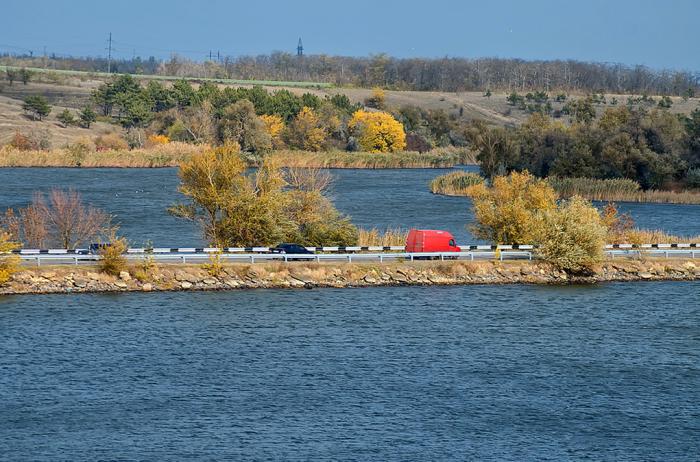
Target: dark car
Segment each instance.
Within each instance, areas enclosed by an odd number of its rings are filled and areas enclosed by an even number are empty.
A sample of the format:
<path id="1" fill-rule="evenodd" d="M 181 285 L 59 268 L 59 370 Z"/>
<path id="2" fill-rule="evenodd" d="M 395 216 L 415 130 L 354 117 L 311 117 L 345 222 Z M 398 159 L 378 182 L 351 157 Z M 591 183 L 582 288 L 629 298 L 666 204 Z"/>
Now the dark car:
<path id="1" fill-rule="evenodd" d="M 303 255 L 310 254 L 314 254 L 314 252 L 310 251 L 305 247 L 301 245 L 297 244 L 289 243 L 283 243 L 269 250 L 271 253 L 288 254 Z"/>

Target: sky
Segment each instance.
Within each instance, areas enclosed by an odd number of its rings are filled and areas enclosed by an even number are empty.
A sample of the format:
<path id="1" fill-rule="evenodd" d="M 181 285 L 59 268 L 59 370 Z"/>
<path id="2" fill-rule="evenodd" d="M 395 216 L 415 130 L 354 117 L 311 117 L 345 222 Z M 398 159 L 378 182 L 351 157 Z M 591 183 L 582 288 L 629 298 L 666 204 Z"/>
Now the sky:
<path id="1" fill-rule="evenodd" d="M 2 0 L 0 7 L 0 52 L 21 53 L 31 50 L 36 54 L 53 53 L 59 55 L 106 56 L 108 33 L 112 33 L 116 58 L 136 56 L 166 58 L 175 53 L 197 60 L 205 59 L 210 51 L 232 56 L 286 51 L 295 53 L 298 39 L 302 38 L 306 54 L 366 56 L 383 52 L 397 57 L 493 57 L 530 59 L 562 59 L 644 65 L 657 69 L 700 71 L 699 36 L 695 30 L 700 24 L 700 0 L 533 0 L 429 1 L 359 0 L 336 2 L 317 0 L 278 1 L 200 0 L 118 0 L 114 1 L 84 0 Z"/>

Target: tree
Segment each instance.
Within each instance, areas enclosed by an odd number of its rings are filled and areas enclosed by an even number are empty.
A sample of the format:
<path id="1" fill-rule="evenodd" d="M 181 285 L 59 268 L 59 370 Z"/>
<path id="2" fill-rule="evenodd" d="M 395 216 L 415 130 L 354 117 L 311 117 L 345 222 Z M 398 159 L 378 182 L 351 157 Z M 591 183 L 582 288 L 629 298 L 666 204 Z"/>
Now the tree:
<path id="1" fill-rule="evenodd" d="M 25 68 L 21 68 L 19 72 L 19 76 L 24 85 L 27 85 L 28 83 L 31 79 L 34 74 L 34 72 L 29 70 Z"/>
<path id="2" fill-rule="evenodd" d="M 284 122 L 281 116 L 276 114 L 272 115 L 264 114 L 259 117 L 264 122 L 267 133 L 270 135 L 272 142 L 273 148 L 278 149 L 282 148 L 285 145 L 282 139 L 282 135 L 285 128 Z"/>
<path id="3" fill-rule="evenodd" d="M 18 71 L 14 69 L 7 68 L 6 71 L 7 78 L 10 84 L 10 86 L 12 86 L 14 81 L 18 78 Z"/>
<path id="4" fill-rule="evenodd" d="M 284 241 L 310 245 L 351 245 L 357 241 L 357 230 L 346 217 L 342 216 L 324 196 L 318 186 L 328 183 L 314 180 L 302 181 L 295 184 L 286 181 L 282 171 L 272 158 L 266 158 L 260 168 L 255 172 L 248 173 L 246 164 L 237 151 L 224 147 L 194 154 L 191 159 L 181 165 L 179 175 L 181 181 L 180 192 L 189 198 L 189 202 L 168 209 L 171 214 L 200 223 L 206 239 L 212 244 L 218 246 L 241 246 L 274 245 Z"/>
<path id="5" fill-rule="evenodd" d="M 85 205 L 78 192 L 72 191 L 52 190 L 48 196 L 48 201 L 43 193 L 36 193 L 31 204 L 27 207 L 19 210 L 16 229 L 18 234 L 25 243 L 36 248 L 44 248 L 52 246 L 68 249 L 73 249 L 82 244 L 88 244 L 94 242 L 114 229 L 111 224 L 111 217 L 103 211 L 94 207 Z"/>
<path id="6" fill-rule="evenodd" d="M 375 153 L 392 152 L 404 150 L 406 146 L 406 137 L 403 126 L 394 117 L 387 113 L 383 112 L 371 112 L 360 110 L 355 112 L 348 124 L 350 131 L 357 137 L 360 147 L 364 150 Z"/>
<path id="7" fill-rule="evenodd" d="M 237 142 L 243 151 L 256 152 L 266 151 L 272 148 L 272 141 L 270 136 L 266 130 L 265 125 L 261 119 L 257 116 L 253 104 L 247 100 L 240 100 L 226 108 L 219 123 L 217 132 L 219 141 L 223 143 L 230 142 Z"/>
<path id="8" fill-rule="evenodd" d="M 57 119 L 60 122 L 66 127 L 75 123 L 75 118 L 73 114 L 70 110 L 66 109 L 65 109 L 60 113 L 58 114 Z"/>
<path id="9" fill-rule="evenodd" d="M 312 109 L 308 107 L 304 107 L 290 124 L 286 132 L 285 137 L 288 144 L 292 147 L 298 149 L 312 151 L 319 151 L 322 147 L 326 137 L 325 130 L 321 127 L 319 118 Z"/>
<path id="10" fill-rule="evenodd" d="M 51 107 L 45 97 L 38 95 L 34 95 L 26 98 L 22 107 L 24 111 L 30 113 L 34 119 L 41 121 L 45 117 L 51 112 Z"/>
<path id="11" fill-rule="evenodd" d="M 97 116 L 93 109 L 89 106 L 85 106 L 78 115 L 84 127 L 89 129 L 92 123 L 96 121 Z"/>

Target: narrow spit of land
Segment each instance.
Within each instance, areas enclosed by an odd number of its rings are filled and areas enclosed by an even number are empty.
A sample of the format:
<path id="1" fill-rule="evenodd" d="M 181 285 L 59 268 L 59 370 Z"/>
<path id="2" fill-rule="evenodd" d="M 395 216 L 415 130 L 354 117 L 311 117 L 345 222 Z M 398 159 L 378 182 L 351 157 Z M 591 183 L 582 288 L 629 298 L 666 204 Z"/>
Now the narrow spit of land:
<path id="1" fill-rule="evenodd" d="M 40 294 L 53 293 L 128 292 L 255 289 L 266 288 L 298 288 L 333 287 L 338 288 L 419 285 L 425 286 L 483 284 L 587 284 L 617 281 L 673 280 L 700 281 L 700 267 L 693 261 L 677 259 L 656 259 L 652 260 L 621 260 L 609 261 L 599 266 L 592 275 L 584 276 L 572 276 L 537 262 L 420 262 L 379 265 L 375 264 L 274 263 L 268 264 L 239 264 L 225 265 L 215 275 L 201 266 L 189 265 L 163 265 L 152 269 L 146 274 L 135 269 L 121 272 L 117 277 L 103 274 L 93 267 L 61 266 L 21 270 L 0 290 L 0 294 Z"/>

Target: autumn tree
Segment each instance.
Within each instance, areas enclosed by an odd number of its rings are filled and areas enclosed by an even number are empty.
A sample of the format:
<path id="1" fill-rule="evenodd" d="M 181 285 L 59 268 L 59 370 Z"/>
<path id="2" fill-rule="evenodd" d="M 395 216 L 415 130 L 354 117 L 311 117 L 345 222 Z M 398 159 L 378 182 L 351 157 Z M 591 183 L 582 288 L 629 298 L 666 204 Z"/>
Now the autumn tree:
<path id="1" fill-rule="evenodd" d="M 402 124 L 389 114 L 384 112 L 372 112 L 361 110 L 354 113 L 347 126 L 355 137 L 356 135 L 360 148 L 366 151 L 375 153 L 394 152 L 403 150 L 406 146 L 406 136 Z"/>
<path id="2" fill-rule="evenodd" d="M 191 159 L 181 165 L 179 175 L 181 182 L 180 190 L 190 202 L 169 208 L 171 214 L 200 223 L 206 239 L 215 246 L 239 246 L 274 245 L 284 241 L 310 245 L 350 245 L 357 241 L 357 229 L 350 223 L 348 218 L 340 214 L 317 187 L 324 181 L 301 181 L 296 186 L 287 182 L 281 169 L 272 158 L 266 158 L 261 167 L 254 172 L 247 172 L 247 165 L 237 152 L 224 148 L 218 148 L 193 155 Z M 312 185 L 305 189 L 299 185 Z"/>
<path id="3" fill-rule="evenodd" d="M 326 137 L 325 129 L 321 126 L 319 118 L 313 110 L 308 107 L 304 107 L 289 125 L 285 133 L 285 140 L 289 146 L 298 149 L 312 151 L 317 151 L 321 150 Z"/>
<path id="4" fill-rule="evenodd" d="M 279 115 L 275 114 L 271 115 L 267 114 L 262 114 L 260 118 L 264 124 L 267 132 L 270 136 L 272 143 L 273 149 L 280 149 L 284 147 L 284 142 L 282 137 L 285 126 L 283 118 Z"/>
<path id="5" fill-rule="evenodd" d="M 11 235 L 0 228 L 0 285 L 5 284 L 16 271 L 19 264 L 19 258 L 15 255 L 10 253 L 20 247 L 20 243 L 14 241 Z"/>

